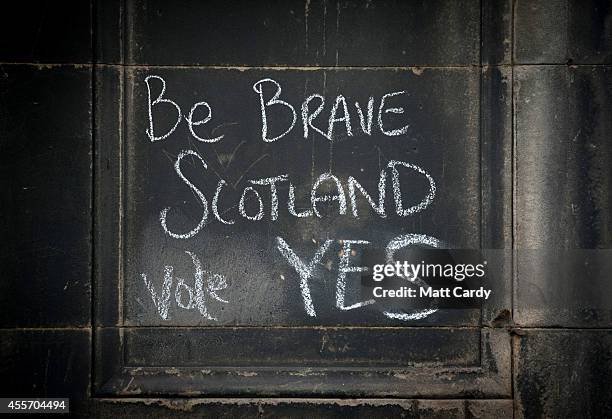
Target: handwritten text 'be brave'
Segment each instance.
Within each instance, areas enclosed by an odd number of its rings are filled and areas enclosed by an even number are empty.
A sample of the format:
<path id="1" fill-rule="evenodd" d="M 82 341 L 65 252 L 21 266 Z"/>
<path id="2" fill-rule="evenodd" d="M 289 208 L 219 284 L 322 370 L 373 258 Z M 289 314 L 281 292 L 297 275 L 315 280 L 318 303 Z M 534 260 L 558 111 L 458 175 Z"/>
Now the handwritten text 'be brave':
<path id="1" fill-rule="evenodd" d="M 251 221 L 261 221 L 264 217 L 264 200 L 256 186 L 269 188 L 269 218 L 274 221 L 278 218 L 279 199 L 277 185 L 289 181 L 287 204 L 288 212 L 297 218 L 312 217 L 323 217 L 319 208 L 321 202 L 337 202 L 339 215 L 346 215 L 349 206 L 353 217 L 358 217 L 357 192 L 363 196 L 378 216 L 385 219 L 388 211 L 385 207 L 387 178 L 390 174 L 396 215 L 404 217 L 417 213 L 428 207 L 435 197 L 436 185 L 431 175 L 417 165 L 392 159 L 379 174 L 377 199 L 367 191 L 355 177 L 349 175 L 345 187 L 339 178 L 331 173 L 321 173 L 311 186 L 310 209 L 297 212 L 295 205 L 296 186 L 291 182 L 288 174 L 248 180 L 249 186 L 244 187 L 238 205 L 238 212 L 244 218 Z M 193 137 L 199 141 L 211 143 L 221 141 L 225 135 L 208 138 L 201 137 L 196 131 L 196 127 L 206 124 L 212 120 L 212 107 L 206 102 L 197 102 L 191 108 L 188 114 L 184 115 L 179 105 L 166 96 L 166 81 L 158 76 L 148 76 L 145 80 L 147 86 L 149 126 L 146 133 L 151 142 L 164 140 L 172 134 L 184 119 Z M 261 112 L 261 139 L 265 142 L 275 142 L 290 133 L 296 125 L 297 113 L 293 106 L 280 98 L 282 91 L 280 84 L 272 79 L 266 78 L 255 83 L 252 88 L 259 97 Z M 337 95 L 329 115 L 327 132 L 315 126 L 315 119 L 324 109 L 325 97 L 314 93 L 303 101 L 301 108 L 303 136 L 307 138 L 311 129 L 329 141 L 334 141 L 336 124 L 344 123 L 347 136 L 353 136 L 352 122 L 346 99 L 341 95 Z M 209 198 L 185 176 L 181 168 L 181 161 L 188 156 L 195 157 L 201 164 L 204 170 L 208 168 L 204 158 L 196 151 L 189 149 L 180 152 L 174 164 L 174 169 L 181 181 L 185 183 L 201 201 L 202 215 L 198 224 L 186 232 L 177 232 L 170 229 L 167 222 L 170 206 L 160 210 L 160 223 L 166 234 L 177 239 L 188 239 L 199 233 L 206 224 L 209 217 Z M 404 208 L 400 178 L 400 169 L 407 170 L 426 179 L 430 189 L 417 204 Z M 386 107 L 387 99 L 406 93 L 399 91 L 383 95 L 378 106 L 377 125 L 384 136 L 399 136 L 406 132 L 408 125 L 394 129 L 385 127 L 383 115 L 387 113 L 403 114 L 403 108 Z M 176 115 L 176 123 L 166 132 L 160 133 L 155 130 L 154 108 L 163 104 L 169 105 Z M 374 98 L 369 97 L 366 113 L 362 110 L 359 102 L 355 102 L 361 129 L 365 135 L 372 135 L 373 128 Z M 270 134 L 268 126 L 274 112 L 289 112 L 292 116 L 290 125 L 279 135 Z M 219 200 L 227 183 L 224 179 L 219 179 L 210 206 L 214 218 L 224 224 L 234 224 L 234 220 L 223 218 L 218 207 Z M 247 214 L 245 202 L 255 198 L 257 210 Z M 204 108 L 207 116 L 203 119 L 193 120 L 198 108 Z M 311 110 L 311 102 L 319 101 L 317 108 Z M 153 84 L 157 84 L 158 95 L 153 95 Z M 333 193 L 322 192 L 325 187 L 328 192 L 332 188 Z"/>

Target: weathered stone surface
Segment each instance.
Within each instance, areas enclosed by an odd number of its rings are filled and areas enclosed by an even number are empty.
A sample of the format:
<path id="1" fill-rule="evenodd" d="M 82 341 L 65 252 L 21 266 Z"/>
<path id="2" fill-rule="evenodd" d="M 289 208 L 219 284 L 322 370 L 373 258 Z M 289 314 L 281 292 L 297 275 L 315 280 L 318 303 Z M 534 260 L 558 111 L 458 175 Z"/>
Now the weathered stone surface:
<path id="1" fill-rule="evenodd" d="M 514 366 L 515 376 L 516 414 L 520 417 L 530 418 L 551 417 L 572 417 L 595 418 L 611 417 L 612 413 L 612 349 L 612 330 L 558 330 L 526 329 L 520 331 L 514 342 Z"/>
<path id="2" fill-rule="evenodd" d="M 513 418 L 513 400 L 468 400 L 466 408 L 466 418 L 472 419 Z"/>
<path id="3" fill-rule="evenodd" d="M 612 182 L 611 118 L 612 8 L 611 0 L 435 0 L 356 2 L 344 0 L 291 0 L 280 2 L 221 1 L 172 3 L 159 0 L 35 1 L 6 5 L 0 18 L 0 117 L 1 226 L 0 335 L 0 397 L 70 396 L 76 417 L 290 417 L 404 417 L 409 418 L 612 417 L 612 335 L 610 250 L 612 246 L 609 187 Z M 396 87 L 407 83 L 415 101 L 406 111 L 415 126 L 427 127 L 407 145 L 382 151 L 435 161 L 434 151 L 444 150 L 437 167 L 443 175 L 437 202 L 454 211 L 435 210 L 435 216 L 397 226 L 442 232 L 464 247 L 517 247 L 511 311 L 509 290 L 481 315 L 440 312 L 417 325 L 438 327 L 391 328 L 362 317 L 343 332 L 344 323 L 329 315 L 326 324 L 340 330 L 329 336 L 320 325 L 298 323 L 296 313 L 230 313 L 224 327 L 211 331 L 178 316 L 170 329 L 133 299 L 134 282 L 116 283 L 122 255 L 104 242 L 119 242 L 120 227 L 110 215 L 123 190 L 92 197 L 92 190 L 102 190 L 121 177 L 118 158 L 106 159 L 109 149 L 139 157 L 129 138 L 137 77 L 148 72 L 185 74 L 244 73 L 261 71 L 284 73 L 297 94 L 312 88 L 329 95 L 370 85 L 378 88 L 395 76 Z M 380 163 L 368 144 L 354 144 L 343 138 L 331 147 L 302 144 L 293 163 L 303 172 L 333 169 L 348 173 L 354 163 L 330 158 L 344 151 L 364 157 L 372 169 Z M 276 371 L 269 368 L 294 366 L 302 361 L 324 369 L 335 363 L 342 368 L 361 369 L 362 376 L 341 371 L 323 380 L 320 370 Z M 240 264 L 228 257 L 222 234 L 210 246 L 226 267 L 267 266 L 263 262 Z M 236 399 L 228 387 L 253 395 L 252 382 L 277 397 L 304 396 L 300 399 Z M 96 266 L 95 313 L 97 324 L 91 344 L 91 256 L 110 263 Z M 380 235 L 379 227 L 364 219 L 363 225 L 335 223 L 332 227 L 344 234 L 367 231 Z M 233 362 L 210 387 L 201 380 L 211 374 L 197 365 L 221 369 Z M 151 197 L 141 190 L 125 202 L 133 209 Z M 201 97 L 193 85 L 182 85 L 181 99 Z M 290 233 L 312 239 L 312 225 Z M 392 372 L 368 371 L 370 366 L 396 368 Z M 508 331 L 513 332 L 514 359 L 510 354 Z M 93 61 L 114 66 L 72 66 Z M 17 63 L 61 63 L 70 65 L 36 66 Z M 223 399 L 200 398 L 209 390 Z M 265 351 L 250 354 L 254 341 Z M 92 201 L 97 223 L 92 237 Z M 456 187 L 461 193 L 449 194 L 444 185 Z M 267 225 L 253 236 L 271 234 Z M 251 292 L 262 289 L 261 281 L 252 283 Z M 248 331 L 256 323 L 270 328 Z M 376 374 L 369 387 L 358 386 Z M 296 82 L 307 69 L 310 79 Z M 153 160 L 144 171 L 163 164 Z M 330 395 L 328 399 L 308 399 L 314 395 Z M 340 394 L 362 399 L 334 399 Z M 398 363 L 411 366 L 398 373 Z M 236 78 L 222 87 L 236 87 Z M 298 301 L 298 293 L 283 298 Z"/>
<path id="4" fill-rule="evenodd" d="M 609 249 L 612 245 L 612 226 L 610 192 L 609 186 L 612 181 L 612 143 L 609 136 L 612 131 L 612 98 L 609 93 L 612 77 L 611 68 L 604 66 L 521 66 L 514 69 L 515 119 L 515 245 L 518 250 L 515 277 L 515 322 L 525 326 L 609 327 L 612 323 L 612 305 L 607 297 L 612 291 L 608 268 L 610 251 L 570 250 L 575 249 Z"/>
<path id="5" fill-rule="evenodd" d="M 325 1 L 286 1 L 278 3 L 256 3 L 244 1 L 238 4 L 221 1 L 208 2 L 204 8 L 188 1 L 179 7 L 163 1 L 147 0 L 126 3 L 126 61 L 131 64 L 170 65 L 314 66 L 319 65 L 363 66 L 432 65 L 463 65 L 479 63 L 480 13 L 480 2 L 439 0 L 421 1 L 404 1 L 388 0 L 375 2 Z M 497 16 L 496 7 L 487 9 Z M 491 57 L 500 56 L 497 51 Z"/>
<path id="6" fill-rule="evenodd" d="M 515 33 L 514 52 L 515 62 L 529 64 L 573 63 L 578 64 L 612 64 L 612 27 L 610 23 L 612 16 L 612 1 L 605 0 L 515 0 Z"/>

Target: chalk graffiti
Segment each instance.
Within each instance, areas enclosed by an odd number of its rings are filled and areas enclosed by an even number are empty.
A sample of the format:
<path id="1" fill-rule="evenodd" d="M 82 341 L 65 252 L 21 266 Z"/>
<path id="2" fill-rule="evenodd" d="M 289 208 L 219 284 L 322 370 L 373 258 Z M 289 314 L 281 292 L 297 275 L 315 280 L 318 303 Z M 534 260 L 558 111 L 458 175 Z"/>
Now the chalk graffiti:
<path id="1" fill-rule="evenodd" d="M 311 217 L 322 218 L 331 213 L 321 209 L 324 204 L 334 215 L 359 218 L 358 203 L 364 199 L 375 216 L 385 219 L 394 214 L 400 217 L 414 216 L 430 207 L 436 196 L 436 183 L 430 172 L 415 164 L 394 159 L 380 165 L 376 191 L 368 191 L 363 185 L 363 179 L 352 175 L 345 178 L 328 171 L 312 177 L 307 208 L 296 209 L 296 183 L 288 173 L 268 177 L 245 180 L 238 203 L 222 209 L 221 199 L 230 184 L 217 173 L 216 187 L 209 204 L 210 192 L 199 187 L 202 181 L 188 177 L 181 168 L 182 161 L 189 155 L 201 168 L 201 176 L 210 176 L 205 154 L 188 147 L 178 154 L 173 166 L 178 179 L 193 195 L 201 209 L 198 221 L 188 230 L 175 227 L 172 222 L 173 206 L 163 207 L 159 213 L 159 222 L 164 233 L 173 239 L 184 240 L 197 236 L 213 220 L 229 227 L 241 218 L 249 222 L 276 221 L 287 214 L 297 221 Z M 301 140 L 310 138 L 311 134 L 331 142 L 356 135 L 394 137 L 405 135 L 411 127 L 407 120 L 399 123 L 397 118 L 386 118 L 387 114 L 404 115 L 404 107 L 391 104 L 409 97 L 404 90 L 385 93 L 379 99 L 369 96 L 365 107 L 357 101 L 351 103 L 344 94 L 337 94 L 332 101 L 318 93 L 308 94 L 297 108 L 285 97 L 280 83 L 270 77 L 257 80 L 251 87 L 256 96 L 261 125 L 260 142 L 275 143 L 295 130 Z M 224 275 L 204 271 L 197 255 L 187 250 L 193 269 L 193 280 L 177 277 L 174 265 L 165 265 L 161 285 L 155 286 L 153 280 L 144 271 L 140 275 L 158 315 L 164 320 L 169 320 L 173 288 L 176 308 L 194 311 L 207 320 L 217 320 L 210 304 L 229 304 L 218 293 L 228 288 Z M 144 80 L 146 86 L 148 123 L 144 133 L 150 142 L 166 141 L 184 121 L 192 138 L 203 143 L 216 143 L 225 139 L 225 134 L 204 135 L 201 128 L 213 120 L 213 108 L 208 101 L 195 101 L 185 116 L 180 105 L 167 94 L 167 82 L 159 75 L 148 75 Z M 331 251 L 334 240 L 328 239 L 319 244 L 310 258 L 299 257 L 283 237 L 276 236 L 275 249 L 295 272 L 306 316 L 317 317 L 317 311 L 311 288 L 317 285 L 324 256 Z M 354 265 L 352 257 L 356 248 L 369 246 L 371 241 L 360 239 L 343 239 L 339 250 L 335 288 L 335 308 L 341 312 L 348 312 L 376 304 L 375 300 L 352 301 L 347 297 L 348 275 L 366 272 L 368 267 Z M 410 246 L 442 247 L 440 239 L 422 234 L 404 234 L 391 239 L 386 246 L 386 261 L 392 262 L 397 251 Z M 434 309 L 409 312 L 381 312 L 387 318 L 405 321 L 421 319 L 435 313 Z M 408 197 L 416 204 L 406 207 L 402 186 L 409 182 L 427 185 L 424 195 Z M 162 127 L 157 119 L 162 111 L 170 116 L 171 126 Z M 280 130 L 278 123 L 270 123 L 276 117 L 285 124 Z M 389 182 L 393 192 L 392 198 L 386 197 Z M 329 113 L 326 119 L 322 121 L 327 102 Z"/>

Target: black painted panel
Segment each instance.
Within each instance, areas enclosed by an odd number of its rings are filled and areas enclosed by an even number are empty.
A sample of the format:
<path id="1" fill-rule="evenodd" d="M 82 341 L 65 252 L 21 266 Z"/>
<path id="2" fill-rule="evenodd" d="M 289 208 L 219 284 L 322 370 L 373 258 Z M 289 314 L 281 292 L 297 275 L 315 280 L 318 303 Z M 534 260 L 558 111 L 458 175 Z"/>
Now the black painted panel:
<path id="1" fill-rule="evenodd" d="M 385 322 L 385 316 L 374 306 L 342 312 L 334 307 L 340 240 L 369 240 L 372 248 L 382 249 L 394 238 L 404 234 L 420 234 L 435 237 L 451 248 L 478 248 L 480 244 L 480 87 L 478 70 L 469 68 L 414 71 L 386 70 L 298 71 L 293 70 L 137 69 L 128 73 L 125 150 L 125 270 L 123 302 L 126 322 L 131 325 L 270 324 L 373 324 Z M 312 124 L 327 132 L 329 114 L 336 95 L 344 95 L 348 102 L 353 135 L 349 135 L 344 122 L 336 123 L 332 142 L 310 128 L 305 140 L 301 116 L 290 133 L 274 142 L 263 142 L 259 97 L 252 87 L 256 81 L 272 77 L 283 87 L 281 98 L 291 103 L 300 117 L 302 100 L 315 92 L 326 96 L 325 108 Z M 346 182 L 353 175 L 375 197 L 380 173 L 392 159 L 413 164 L 430 174 L 436 186 L 434 198 L 411 216 L 396 215 L 391 174 L 387 174 L 385 210 L 388 216 L 382 219 L 358 196 L 358 218 L 353 215 Z M 167 138 L 151 141 L 146 133 L 149 123 L 146 76 L 162 76 L 166 84 L 165 98 L 174 99 L 185 115 L 195 102 L 206 100 L 213 109 L 211 123 L 194 129 L 203 137 L 226 136 L 216 144 L 196 141 L 184 119 Z M 167 316 L 157 311 L 142 275 L 151 283 L 157 296 L 161 294 L 166 266 L 172 266 L 174 278 L 186 278 L 186 284 L 193 286 L 195 267 L 191 253 L 197 256 L 204 271 L 225 275 L 230 285 L 218 294 L 230 304 L 209 298 L 211 320 L 197 310 L 182 310 L 175 301 L 176 280 L 171 287 L 171 307 Z M 334 241 L 324 258 L 311 287 L 316 316 L 308 316 L 300 294 L 299 277 L 277 248 L 279 236 L 305 260 L 328 239 Z M 297 211 L 309 210 L 311 188 L 321 174 L 331 172 L 340 179 L 347 202 L 346 214 L 339 215 L 338 203 L 318 204 L 322 217 L 297 218 L 288 212 L 289 181 L 295 186 Z M 420 203 L 431 191 L 427 176 L 411 168 L 399 169 L 404 208 Z M 238 211 L 241 194 L 248 185 L 258 188 L 263 204 L 263 219 L 256 221 L 246 220 Z M 167 102 L 153 106 L 154 135 L 160 137 L 170 130 L 178 120 L 175 106 Z M 386 131 L 409 125 L 401 136 L 384 136 L 377 118 L 383 94 L 401 91 L 405 93 L 389 99 L 390 106 L 403 106 L 404 114 L 380 114 Z M 269 187 L 250 185 L 247 181 L 287 174 L 289 179 L 278 186 L 278 218 L 273 221 Z M 285 107 L 267 109 L 270 131 L 267 136 L 277 136 L 291 124 L 291 112 Z M 175 164 L 179 154 L 187 149 L 195 152 L 181 161 L 181 172 L 206 196 L 208 215 L 202 230 L 196 229 L 204 211 L 198 195 L 177 175 Z M 478 314 L 456 310 L 435 315 L 430 322 L 475 324 Z M 364 110 L 370 94 L 375 102 L 371 136 L 364 134 L 354 103 L 358 100 Z M 217 204 L 221 215 L 235 224 L 225 225 L 213 218 L 212 203 L 219 179 L 228 182 Z M 346 306 L 359 301 L 359 275 L 348 275 Z M 160 94 L 161 79 L 149 79 L 152 100 Z M 188 289 L 181 289 L 183 305 L 188 305 Z M 256 215 L 258 207 L 245 205 L 247 214 Z M 192 235 L 187 238 L 177 238 L 171 235 Z M 160 222 L 164 216 L 168 233 Z M 276 89 L 267 81 L 266 89 Z"/>
<path id="2" fill-rule="evenodd" d="M 126 367 L 232 367 L 253 368 L 266 367 L 277 368 L 294 367 L 300 369 L 323 367 L 333 368 L 344 367 L 480 367 L 480 331 L 476 329 L 432 329 L 426 330 L 415 328 L 365 328 L 345 329 L 323 328 L 213 328 L 205 329 L 179 328 L 134 328 L 124 334 Z"/>

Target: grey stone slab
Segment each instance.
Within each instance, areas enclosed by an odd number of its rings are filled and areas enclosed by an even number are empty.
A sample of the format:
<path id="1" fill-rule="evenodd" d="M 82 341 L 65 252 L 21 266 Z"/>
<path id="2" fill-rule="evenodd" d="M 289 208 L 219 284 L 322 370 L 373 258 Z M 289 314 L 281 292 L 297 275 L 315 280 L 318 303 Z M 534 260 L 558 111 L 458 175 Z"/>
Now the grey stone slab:
<path id="1" fill-rule="evenodd" d="M 515 195 L 515 243 L 518 250 L 515 277 L 515 321 L 522 325 L 586 327 L 595 326 L 609 326 L 612 321 L 610 304 L 604 296 L 609 295 L 611 285 L 606 267 L 609 263 L 609 252 L 585 249 L 606 249 L 612 246 L 609 185 L 612 180 L 612 168 L 609 163 L 612 155 L 612 144 L 609 140 L 612 129 L 612 102 L 607 91 L 612 80 L 609 67 L 604 66 L 534 66 L 515 68 Z"/>
<path id="2" fill-rule="evenodd" d="M 612 63 L 612 27 L 610 23 L 612 16 L 612 1 L 605 0 L 516 0 L 515 4 L 514 45 L 514 54 L 515 62 L 528 64 L 549 63 L 607 64 Z"/>
<path id="3" fill-rule="evenodd" d="M 612 416 L 612 394 L 609 390 L 612 386 L 612 330 L 556 330 L 524 329 L 514 340 L 514 366 L 515 376 L 514 383 L 516 399 L 516 418 L 561 417 L 603 418 Z"/>
<path id="4" fill-rule="evenodd" d="M 478 2 L 437 0 L 429 1 L 406 1 L 388 0 L 369 2 L 359 2 L 340 0 L 329 2 L 323 2 L 325 21 L 325 34 L 322 44 L 325 65 L 375 66 L 436 65 L 461 65 L 478 64 L 480 60 L 480 6 Z"/>

